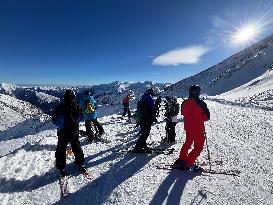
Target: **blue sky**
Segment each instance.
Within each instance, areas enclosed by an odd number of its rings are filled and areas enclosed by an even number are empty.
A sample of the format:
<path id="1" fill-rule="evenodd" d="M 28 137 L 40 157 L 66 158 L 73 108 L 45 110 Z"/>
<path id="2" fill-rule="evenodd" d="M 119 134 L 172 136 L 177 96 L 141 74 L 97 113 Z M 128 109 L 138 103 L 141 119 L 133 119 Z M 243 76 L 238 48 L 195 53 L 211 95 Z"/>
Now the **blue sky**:
<path id="1" fill-rule="evenodd" d="M 19 84 L 87 85 L 106 83 L 117 81 L 137 82 L 149 80 L 157 82 L 169 82 L 174 83 L 187 77 L 191 76 L 216 64 L 247 46 L 273 33 L 273 1 L 245 0 L 98 0 L 80 1 L 62 0 L 16 0 L 0 0 L 0 82 L 7 82 Z M 246 41 L 234 42 L 234 36 L 243 26 L 255 23 L 255 35 Z"/>

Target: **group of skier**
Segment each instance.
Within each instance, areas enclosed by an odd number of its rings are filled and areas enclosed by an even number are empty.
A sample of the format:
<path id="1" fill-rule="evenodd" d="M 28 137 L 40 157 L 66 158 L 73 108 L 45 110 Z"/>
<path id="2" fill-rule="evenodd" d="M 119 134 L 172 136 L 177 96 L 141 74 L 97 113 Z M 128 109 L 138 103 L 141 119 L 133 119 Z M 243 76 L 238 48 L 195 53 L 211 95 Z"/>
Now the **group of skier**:
<path id="1" fill-rule="evenodd" d="M 174 143 L 176 135 L 175 129 L 177 122 L 177 116 L 180 111 L 183 116 L 184 122 L 184 129 L 186 133 L 186 139 L 180 151 L 179 157 L 173 164 L 178 165 L 183 169 L 199 170 L 203 169 L 194 164 L 196 160 L 202 151 L 206 138 L 204 122 L 210 120 L 210 113 L 205 102 L 200 99 L 201 87 L 197 85 L 194 85 L 189 88 L 189 95 L 188 99 L 184 100 L 181 106 L 181 110 L 179 108 L 176 96 L 172 97 L 167 96 L 165 99 L 165 115 L 164 113 L 166 124 L 165 128 L 166 130 L 166 137 L 162 139 L 165 142 Z M 155 101 L 153 98 L 155 92 L 151 88 L 147 90 L 138 103 L 136 112 L 141 116 L 139 122 L 141 128 L 139 137 L 134 148 L 135 153 L 149 151 L 146 141 L 150 133 L 151 127 L 154 122 L 157 122 L 156 117 L 159 116 L 159 111 L 161 100 L 160 95 Z M 128 101 L 126 108 L 129 117 L 130 110 Z M 193 149 L 190 148 L 194 145 Z M 125 110 L 123 116 L 125 116 Z"/>
<path id="2" fill-rule="evenodd" d="M 89 142 L 92 142 L 94 138 L 94 133 L 91 128 L 91 124 L 93 124 L 101 136 L 104 132 L 104 129 L 98 121 L 96 112 L 97 108 L 97 103 L 96 101 L 89 91 L 86 91 L 78 104 L 73 90 L 66 90 L 64 96 L 64 102 L 58 106 L 52 115 L 52 122 L 59 127 L 57 133 L 58 139 L 57 148 L 55 153 L 56 163 L 56 167 L 59 169 L 61 177 L 66 175 L 64 170 L 66 165 L 66 150 L 68 143 L 70 143 L 75 157 L 75 162 L 81 172 L 84 173 L 87 171 L 83 164 L 84 162 L 84 156 L 79 139 L 79 123 L 82 117 L 85 121 L 86 134 Z M 198 85 L 192 85 L 189 90 L 189 95 L 188 99 L 184 100 L 181 106 L 181 113 L 184 119 L 184 128 L 186 132 L 186 140 L 181 149 L 179 157 L 174 163 L 180 165 L 182 169 L 187 169 L 200 170 L 201 168 L 195 165 L 195 162 L 202 150 L 206 138 L 204 122 L 210 119 L 210 113 L 205 102 L 199 98 L 201 89 Z M 137 104 L 137 109 L 133 117 L 138 116 L 137 123 L 140 127 L 139 137 L 136 142 L 133 152 L 137 153 L 146 152 L 149 148 L 146 142 L 151 130 L 152 123 L 157 122 L 156 116 L 159 116 L 159 109 L 162 100 L 160 96 L 154 101 L 154 90 L 150 87 L 141 97 Z M 179 113 L 179 105 L 177 101 L 177 97 L 166 97 L 164 102 L 166 126 L 166 137 L 162 140 L 174 144 L 176 135 L 175 130 L 177 122 L 177 116 Z M 132 116 L 131 114 L 129 104 L 131 96 L 127 95 L 123 102 L 124 111 L 122 117 L 127 114 L 130 121 Z M 194 143 L 194 147 L 189 153 L 189 151 Z"/>

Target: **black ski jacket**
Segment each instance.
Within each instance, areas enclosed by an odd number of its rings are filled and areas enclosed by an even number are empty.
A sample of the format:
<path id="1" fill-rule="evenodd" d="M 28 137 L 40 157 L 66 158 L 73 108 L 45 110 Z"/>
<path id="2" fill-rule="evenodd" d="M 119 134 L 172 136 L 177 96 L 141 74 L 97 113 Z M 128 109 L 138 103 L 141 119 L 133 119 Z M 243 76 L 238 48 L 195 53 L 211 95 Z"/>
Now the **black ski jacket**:
<path id="1" fill-rule="evenodd" d="M 56 120 L 57 122 L 58 117 L 63 117 L 64 124 L 62 129 L 59 131 L 63 132 L 65 138 L 69 139 L 72 138 L 79 137 L 79 123 L 80 113 L 81 111 L 79 105 L 76 103 L 69 103 L 65 102 L 65 103 L 60 104 L 53 113 L 52 116 L 52 120 L 55 125 Z"/>

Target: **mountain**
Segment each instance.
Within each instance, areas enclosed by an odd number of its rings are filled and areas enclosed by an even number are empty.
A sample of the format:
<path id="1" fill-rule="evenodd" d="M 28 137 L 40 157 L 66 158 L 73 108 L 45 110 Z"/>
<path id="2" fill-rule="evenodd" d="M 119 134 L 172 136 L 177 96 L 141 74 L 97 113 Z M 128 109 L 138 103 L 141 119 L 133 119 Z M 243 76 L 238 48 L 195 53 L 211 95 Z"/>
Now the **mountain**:
<path id="1" fill-rule="evenodd" d="M 195 76 L 183 80 L 162 91 L 167 85 L 159 85 L 148 82 L 135 84 L 115 82 L 111 84 L 77 88 L 73 88 L 79 97 L 85 90 L 91 90 L 101 103 L 99 107 L 99 120 L 106 131 L 101 140 L 97 140 L 92 143 L 88 143 L 85 136 L 80 136 L 80 140 L 85 157 L 85 165 L 93 177 L 91 181 L 79 174 L 74 164 L 74 155 L 67 155 L 68 188 L 71 193 L 68 197 L 61 197 L 59 180 L 55 165 L 55 153 L 57 141 L 56 128 L 51 122 L 49 116 L 42 113 L 36 106 L 14 97 L 26 98 L 29 102 L 40 100 L 46 104 L 57 103 L 62 96 L 65 88 L 28 86 L 20 86 L 9 84 L 1 84 L 0 91 L 0 170 L 0 204 L 9 205 L 26 204 L 30 205 L 47 204 L 63 205 L 68 204 L 96 204 L 100 205 L 121 204 L 148 204 L 152 205 L 165 204 L 186 204 L 230 204 L 239 205 L 243 204 L 254 205 L 258 204 L 269 205 L 273 204 L 272 158 L 273 148 L 273 123 L 272 119 L 273 97 L 273 69 L 271 64 L 272 44 L 272 36 L 260 42 Z M 156 148 L 174 148 L 174 153 L 169 155 L 118 153 L 116 151 L 133 147 L 139 135 L 139 130 L 134 124 L 127 122 L 127 117 L 122 118 L 121 98 L 129 93 L 134 95 L 136 100 L 149 86 L 156 88 L 158 93 L 171 95 L 186 96 L 188 86 L 198 83 L 208 95 L 205 100 L 211 113 L 211 119 L 206 124 L 206 143 L 197 163 L 208 169 L 211 161 L 211 168 L 218 171 L 235 170 L 240 172 L 239 176 L 231 176 L 220 174 L 200 173 L 177 170 L 156 169 L 156 165 L 171 164 L 178 158 L 180 149 L 185 139 L 182 116 L 180 116 L 176 128 L 176 144 L 163 143 L 162 139 L 166 136 L 164 110 L 162 105 L 158 122 L 153 124 L 150 135 L 147 140 L 148 146 Z M 84 130 L 84 123 L 80 122 L 80 129 Z M 178 97 L 178 103 L 182 103 L 183 99 Z M 253 54 L 247 50 L 252 49 Z"/>
<path id="2" fill-rule="evenodd" d="M 175 95 L 185 97 L 188 95 L 188 90 L 191 85 L 196 84 L 202 87 L 202 92 L 208 95 L 217 95 L 231 90 L 243 85 L 256 78 L 268 71 L 272 69 L 273 63 L 273 35 L 272 35 L 249 47 L 240 52 L 239 52 L 224 60 L 218 64 L 211 67 L 195 75 L 182 80 L 166 88 L 166 95 Z"/>
<path id="3" fill-rule="evenodd" d="M 215 96 L 215 98 L 222 99 L 231 104 L 235 105 L 237 104 L 241 106 L 252 107 L 254 107 L 271 111 L 273 110 L 273 68 L 268 69 L 265 73 L 249 82 L 239 87 L 225 93 Z"/>
<path id="4" fill-rule="evenodd" d="M 135 99 L 138 100 L 143 93 L 150 87 L 154 88 L 157 93 L 160 93 L 170 84 L 166 83 L 155 83 L 151 81 L 139 82 L 138 83 L 120 82 L 117 81 L 112 83 L 106 84 L 95 85 L 87 87 L 67 87 L 33 86 L 21 86 L 12 84 L 2 83 L 0 85 L 0 93 L 15 97 L 18 99 L 28 102 L 40 108 L 44 113 L 51 114 L 52 110 L 62 101 L 64 93 L 66 89 L 72 89 L 75 91 L 78 101 L 81 98 L 85 91 L 89 90 L 94 96 L 98 103 L 104 105 L 121 105 L 122 100 L 126 95 L 131 94 L 134 100 Z M 133 104 L 136 104 L 133 99 Z"/>
<path id="5" fill-rule="evenodd" d="M 27 102 L 22 101 L 10 96 L 2 94 L 0 94 L 0 131 L 5 130 L 12 127 L 17 124 L 25 120 L 33 117 L 33 116 L 41 114 L 41 110 L 37 109 L 37 107 L 36 107 L 31 104 Z"/>

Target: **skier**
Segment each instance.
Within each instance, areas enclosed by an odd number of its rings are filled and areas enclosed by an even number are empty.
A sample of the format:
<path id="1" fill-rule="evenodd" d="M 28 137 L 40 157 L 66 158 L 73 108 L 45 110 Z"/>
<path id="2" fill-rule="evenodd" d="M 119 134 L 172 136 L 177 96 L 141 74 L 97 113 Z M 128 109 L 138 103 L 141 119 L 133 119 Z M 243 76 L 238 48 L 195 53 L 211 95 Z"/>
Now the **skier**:
<path id="1" fill-rule="evenodd" d="M 148 148 L 146 142 L 147 139 L 150 133 L 151 127 L 153 123 L 156 119 L 155 112 L 155 105 L 154 100 L 152 96 L 154 95 L 154 92 L 152 88 L 149 88 L 141 98 L 141 99 L 138 103 L 138 110 L 141 116 L 140 122 L 140 126 L 141 130 L 140 131 L 140 135 L 138 139 L 134 148 L 134 152 L 145 152 Z"/>
<path id="2" fill-rule="evenodd" d="M 184 129 L 186 132 L 186 140 L 183 145 L 180 152 L 179 158 L 175 162 L 175 164 L 180 164 L 183 169 L 189 169 L 194 171 L 197 170 L 202 170 L 202 168 L 194 164 L 196 160 L 202 151 L 205 140 L 206 139 L 204 122 L 210 120 L 210 113 L 205 102 L 199 99 L 201 88 L 197 85 L 192 85 L 189 90 L 189 98 L 182 103 L 181 108 L 181 113 L 184 117 Z M 189 154 L 189 151 L 192 146 L 194 143 L 194 147 Z"/>
<path id="3" fill-rule="evenodd" d="M 129 104 L 131 97 L 129 93 L 123 100 L 123 103 L 122 103 L 124 111 L 122 116 L 125 117 L 125 116 L 128 111 L 128 120 L 131 121 L 131 114 Z"/>
<path id="4" fill-rule="evenodd" d="M 175 96 L 172 98 L 168 98 L 165 103 L 165 109 L 166 111 L 164 115 L 166 118 L 166 128 L 165 126 L 166 132 L 166 138 L 163 139 L 163 141 L 173 143 L 175 142 L 176 132 L 175 134 L 175 129 L 177 122 L 177 116 L 179 112 L 179 105 L 177 102 L 177 97 Z"/>
<path id="5" fill-rule="evenodd" d="M 66 161 L 66 150 L 68 143 L 70 143 L 75 157 L 75 162 L 78 167 L 79 171 L 83 173 L 87 172 L 86 168 L 83 166 L 84 160 L 84 155 L 80 144 L 79 137 L 79 126 L 80 112 L 81 114 L 80 108 L 76 101 L 76 97 L 73 90 L 66 90 L 64 96 L 64 103 L 60 104 L 52 114 L 52 120 L 54 124 L 58 126 L 57 134 L 58 138 L 57 146 L 55 154 L 56 162 L 56 166 L 59 171 L 61 176 L 63 177 L 67 174 L 65 173 Z"/>
<path id="6" fill-rule="evenodd" d="M 158 118 L 159 114 L 159 111 L 161 104 L 162 101 L 161 96 L 158 96 L 156 100 L 155 101 L 156 117 L 157 116 Z"/>
<path id="7" fill-rule="evenodd" d="M 80 106 L 82 110 L 83 116 L 85 121 L 86 133 L 88 137 L 88 141 L 91 142 L 94 140 L 94 133 L 91 128 L 91 124 L 92 122 L 95 127 L 95 129 L 98 129 L 99 135 L 103 135 L 104 134 L 104 130 L 101 124 L 98 122 L 97 117 L 97 103 L 96 101 L 89 91 L 85 91 L 84 96 L 83 96 L 81 101 L 80 102 Z"/>

